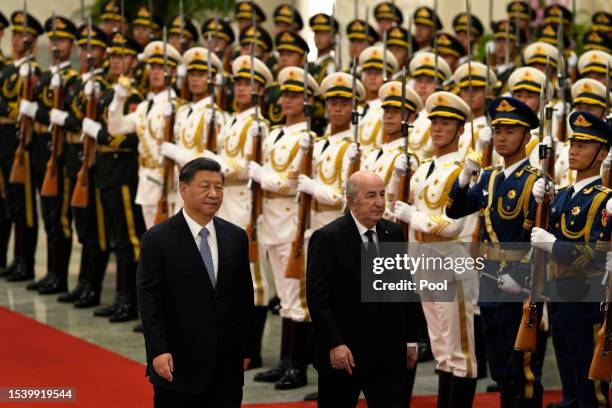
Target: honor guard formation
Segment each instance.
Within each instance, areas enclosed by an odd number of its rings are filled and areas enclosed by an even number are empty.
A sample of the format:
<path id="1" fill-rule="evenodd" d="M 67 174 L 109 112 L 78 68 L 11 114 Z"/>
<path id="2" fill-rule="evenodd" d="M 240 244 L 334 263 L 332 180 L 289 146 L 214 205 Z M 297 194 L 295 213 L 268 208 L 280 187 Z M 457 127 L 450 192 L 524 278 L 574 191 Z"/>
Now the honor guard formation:
<path id="1" fill-rule="evenodd" d="M 598 302 L 544 302 L 533 298 L 529 264 L 541 262 L 538 254 L 546 253 L 557 276 L 581 274 L 586 266 L 612 271 L 612 256 L 605 262 L 611 235 L 608 214 L 612 213 L 612 136 L 611 117 L 612 13 L 591 9 L 591 22 L 577 34 L 577 12 L 557 3 L 534 8 L 534 2 L 510 1 L 504 17 L 486 28 L 469 1 L 448 26 L 439 19 L 437 7 L 400 8 L 393 2 L 380 2 L 343 28 L 332 13 L 302 16 L 292 4 L 280 4 L 269 17 L 255 1 L 238 0 L 232 10 L 199 23 L 182 14 L 163 19 L 148 5 L 137 6 L 130 16 L 119 2 L 105 2 L 99 20 L 74 21 L 55 13 L 43 22 L 23 9 L 0 17 L 0 37 L 5 30 L 11 38 L 11 56 L 0 56 L 0 276 L 8 282 L 29 281 L 26 288 L 75 308 L 91 308 L 94 316 L 113 322 L 137 321 L 136 275 L 141 234 L 180 210 L 183 202 L 177 191 L 179 169 L 195 157 L 207 157 L 219 162 L 224 179 L 224 198 L 219 216 L 247 230 L 255 306 L 248 342 L 249 370 L 262 367 L 262 338 L 268 312 L 279 313 L 283 325 L 276 364 L 258 371 L 253 380 L 283 391 L 307 385 L 306 367 L 312 362 L 312 323 L 306 299 L 306 258 L 310 235 L 346 212 L 345 194 L 350 176 L 361 169 L 373 172 L 385 182 L 385 219 L 402 224 L 405 241 L 423 243 L 458 242 L 486 244 L 486 279 L 480 279 L 480 291 L 498 295 L 500 302 L 423 302 L 419 310 L 419 362 L 434 358 L 438 377 L 438 408 L 472 407 L 477 379 L 491 377 L 502 407 L 542 407 L 543 388 L 541 382 L 545 352 L 554 353 L 563 399 L 553 407 L 607 407 L 612 360 L 612 323 Z M 112 304 L 100 305 L 102 284 L 112 251 L 116 264 L 116 294 Z M 44 276 L 33 279 L 40 222 L 46 236 L 47 260 Z M 34 51 L 40 36 L 48 36 L 51 66 L 39 66 Z M 81 245 L 77 285 L 68 286 L 68 269 L 74 245 Z M 573 243 L 601 243 L 603 258 L 592 251 L 572 255 Z M 308 61 L 309 44 L 299 31 L 312 30 L 317 58 Z M 456 280 L 460 292 L 472 290 L 469 281 Z M 269 33 L 261 24 L 271 17 L 274 29 Z M 75 47 L 80 57 L 78 67 L 70 62 Z M 523 247 L 503 249 L 505 243 L 526 243 Z M 347 52 L 341 51 L 341 36 L 349 43 Z M 545 350 L 549 336 L 555 350 Z"/>

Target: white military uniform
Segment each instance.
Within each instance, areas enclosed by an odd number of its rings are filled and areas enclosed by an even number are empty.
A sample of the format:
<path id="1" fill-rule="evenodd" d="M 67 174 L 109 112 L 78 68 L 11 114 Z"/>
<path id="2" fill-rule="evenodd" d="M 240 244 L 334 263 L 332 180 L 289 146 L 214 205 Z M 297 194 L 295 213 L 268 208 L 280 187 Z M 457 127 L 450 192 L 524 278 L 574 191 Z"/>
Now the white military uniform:
<path id="1" fill-rule="evenodd" d="M 378 98 L 367 102 L 367 110 L 365 114 L 361 119 L 359 125 L 359 139 L 360 147 L 365 155 L 382 144 L 382 138 L 383 134 L 382 129 L 382 115 L 383 117 L 382 101 Z"/>
<path id="2" fill-rule="evenodd" d="M 413 124 L 413 130 L 409 135 L 409 149 L 414 152 L 420 161 L 428 159 L 433 155 L 433 148 L 430 136 L 430 128 L 431 122 L 425 109 L 423 109 L 418 114 L 416 119 Z"/>

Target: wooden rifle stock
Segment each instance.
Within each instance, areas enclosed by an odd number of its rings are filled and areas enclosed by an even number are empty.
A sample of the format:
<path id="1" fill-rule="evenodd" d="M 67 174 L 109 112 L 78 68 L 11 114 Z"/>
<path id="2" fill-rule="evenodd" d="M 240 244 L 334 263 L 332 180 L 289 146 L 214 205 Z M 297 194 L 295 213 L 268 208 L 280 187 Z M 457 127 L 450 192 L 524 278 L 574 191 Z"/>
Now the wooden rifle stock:
<path id="1" fill-rule="evenodd" d="M 26 148 L 29 143 L 29 139 L 31 130 L 31 125 L 32 119 L 25 115 L 21 115 L 20 121 L 19 142 L 9 176 L 9 183 L 14 184 L 25 184 L 26 178 Z M 32 100 L 32 86 L 31 69 L 33 68 L 29 66 L 30 70 L 28 75 L 23 83 L 22 94 L 22 98 L 28 100 Z"/>
<path id="2" fill-rule="evenodd" d="M 169 217 L 169 208 L 168 197 L 174 181 L 174 167 L 175 163 L 169 158 L 165 157 L 163 160 L 163 175 L 162 192 L 158 201 L 154 223 L 156 225 L 168 219 Z M 174 113 L 166 119 L 163 141 L 166 142 L 174 142 L 173 135 Z"/>
<path id="3" fill-rule="evenodd" d="M 305 276 L 304 236 L 305 231 L 308 227 L 311 207 L 311 195 L 304 193 L 300 193 L 298 216 L 298 223 L 295 236 L 291 244 L 291 249 L 287 265 L 284 273 L 285 277 L 299 279 Z M 306 175 L 310 177 L 312 173 L 313 143 L 311 143 L 309 148 L 302 158 L 300 174 Z"/>
<path id="4" fill-rule="evenodd" d="M 544 271 L 548 262 L 548 257 L 545 251 L 534 247 L 534 258 L 531 275 L 530 284 L 530 292 L 528 300 L 523 306 L 522 317 L 514 348 L 520 351 L 535 351 L 539 319 L 538 320 L 536 301 L 540 286 L 540 281 L 544 276 Z M 550 198 L 547 193 L 542 202 L 537 205 L 535 226 L 544 229 L 548 229 L 548 219 L 550 203 Z"/>
<path id="5" fill-rule="evenodd" d="M 213 114 L 211 122 L 207 128 L 206 145 L 206 149 L 214 153 L 217 153 L 217 130 L 216 113 L 216 109 L 212 109 L 212 114 Z M 214 97 L 212 103 L 214 103 Z"/>
<path id="6" fill-rule="evenodd" d="M 410 167 L 410 162 L 408 159 L 408 165 L 406 169 L 406 175 L 402 176 L 399 182 L 398 193 L 398 199 L 406 203 L 410 203 L 410 181 L 412 174 L 412 170 Z M 400 225 L 404 239 L 407 241 L 409 236 L 409 224 L 402 221 L 400 221 Z"/>
<path id="7" fill-rule="evenodd" d="M 261 185 L 253 180 L 251 180 L 251 191 L 252 195 L 251 200 L 251 207 L 249 223 L 246 229 L 249 241 L 249 258 L 251 263 L 256 263 L 258 260 L 258 248 L 257 225 L 257 221 L 262 209 L 263 191 L 262 193 Z M 259 164 L 261 164 L 262 135 L 261 134 L 253 140 L 253 145 L 252 160 Z"/>
<path id="8" fill-rule="evenodd" d="M 71 206 L 79 208 L 86 208 L 88 205 L 90 180 L 89 179 L 89 171 L 93 163 L 95 144 L 94 139 L 89 137 L 85 136 L 83 151 L 83 162 L 78 172 L 73 194 L 71 200 Z M 86 109 L 86 117 L 95 120 L 96 116 L 96 104 L 95 91 L 87 98 Z"/>
<path id="9" fill-rule="evenodd" d="M 46 169 L 41 189 L 41 196 L 50 197 L 56 197 L 58 194 L 58 176 L 57 159 L 60 154 L 63 141 L 63 128 L 53 124 L 52 135 L 52 146 L 50 158 L 47 160 Z M 61 86 L 53 90 L 53 107 L 58 110 L 62 104 Z"/>

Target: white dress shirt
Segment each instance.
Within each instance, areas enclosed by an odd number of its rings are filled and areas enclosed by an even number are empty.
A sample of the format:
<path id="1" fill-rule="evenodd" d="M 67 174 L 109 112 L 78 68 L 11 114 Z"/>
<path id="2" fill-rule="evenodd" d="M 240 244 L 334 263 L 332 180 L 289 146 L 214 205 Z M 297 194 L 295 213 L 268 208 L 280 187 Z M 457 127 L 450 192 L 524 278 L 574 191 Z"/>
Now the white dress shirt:
<path id="1" fill-rule="evenodd" d="M 503 171 L 505 178 L 505 179 L 509 178 L 518 167 L 523 163 L 529 159 L 525 158 L 509 166 L 504 168 Z"/>
<path id="2" fill-rule="evenodd" d="M 574 183 L 572 187 L 573 187 L 574 191 L 573 190 L 572 198 L 584 188 L 596 180 L 601 176 L 597 175 L 582 180 Z"/>
<path id="3" fill-rule="evenodd" d="M 210 248 L 213 261 L 215 278 L 218 278 L 218 248 L 216 232 L 213 219 L 207 225 L 203 226 L 191 218 L 183 208 L 182 212 L 184 216 L 191 233 L 194 239 L 196 245 L 199 253 L 201 240 L 200 231 L 205 227 L 209 232 L 207 239 L 209 247 Z"/>

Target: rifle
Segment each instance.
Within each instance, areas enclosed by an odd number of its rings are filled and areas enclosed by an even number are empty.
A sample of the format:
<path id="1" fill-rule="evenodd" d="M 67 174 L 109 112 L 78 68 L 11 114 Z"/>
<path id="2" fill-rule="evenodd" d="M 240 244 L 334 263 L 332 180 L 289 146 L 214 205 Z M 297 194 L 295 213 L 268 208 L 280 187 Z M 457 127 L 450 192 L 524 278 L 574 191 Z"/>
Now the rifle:
<path id="1" fill-rule="evenodd" d="M 548 262 L 548 255 L 544 250 L 537 248 L 533 248 L 534 259 L 531 265 L 529 282 L 530 284 L 528 300 L 523 305 L 522 317 L 515 343 L 514 349 L 521 351 L 535 351 L 539 318 L 538 320 L 536 301 L 540 293 L 545 273 L 545 269 Z M 539 154 L 541 162 L 543 176 L 545 180 L 545 193 L 542 202 L 538 203 L 536 212 L 535 227 L 542 228 L 548 231 L 550 205 L 550 201 L 548 177 L 546 173 L 549 151 L 549 147 L 543 143 L 544 117 L 552 116 L 552 108 L 547 106 L 545 110 L 541 105 L 540 110 L 542 114 L 540 118 L 540 137 Z M 542 98 L 545 102 L 544 92 L 542 92 Z"/>
<path id="2" fill-rule="evenodd" d="M 488 110 L 488 106 L 491 100 L 490 95 L 490 66 L 489 55 L 488 51 L 485 51 L 486 76 L 485 87 L 485 111 L 487 127 L 491 128 L 491 118 Z M 483 147 L 482 162 L 482 168 L 487 167 L 491 165 L 492 161 L 492 145 L 490 141 Z"/>
<path id="3" fill-rule="evenodd" d="M 359 149 L 359 120 L 360 114 L 358 110 L 358 105 L 356 89 L 357 75 L 357 58 L 354 57 L 352 67 L 352 102 L 351 123 L 353 127 L 353 131 L 354 141 L 357 145 L 358 150 L 358 154 L 350 165 L 348 172 L 347 179 L 354 173 L 359 170 L 360 166 L 360 158 L 361 160 Z"/>
<path id="4" fill-rule="evenodd" d="M 610 304 L 612 301 L 612 273 L 606 271 L 607 278 L 606 287 L 606 298 L 602 305 L 602 313 L 604 318 L 604 322 L 597 334 L 596 344 L 589 372 L 588 378 L 592 380 L 599 380 L 609 382 L 612 377 L 612 305 Z"/>
<path id="5" fill-rule="evenodd" d="M 26 150 L 31 138 L 32 119 L 25 115 L 20 115 L 19 120 L 20 124 L 19 135 L 19 143 L 14 155 L 14 159 L 9 176 L 9 183 L 14 184 L 25 184 L 28 177 L 29 179 L 29 169 L 25 168 L 29 166 L 29 154 Z M 31 49 L 30 38 L 27 32 L 28 27 L 27 8 L 26 0 L 24 0 L 23 13 L 24 17 L 23 40 L 24 47 L 27 55 L 24 64 L 28 65 L 28 74 L 24 82 L 23 80 L 21 99 L 32 100 L 32 67 L 30 63 L 31 57 Z"/>
<path id="6" fill-rule="evenodd" d="M 185 45 L 184 32 L 183 34 L 184 28 L 184 17 L 183 0 L 179 0 L 179 13 L 180 17 L 179 34 L 179 49 L 181 56 L 185 51 Z M 180 97 L 185 100 L 190 100 L 190 93 L 188 85 L 188 81 L 185 76 L 181 85 L 180 93 Z M 210 65 L 209 68 L 210 71 Z"/>
<path id="7" fill-rule="evenodd" d="M 46 168 L 40 195 L 46 197 L 56 197 L 58 194 L 58 176 L 57 161 L 63 141 L 63 130 L 60 126 L 51 125 L 52 133 L 51 155 L 46 164 Z M 59 50 L 56 44 L 56 29 L 55 12 L 53 9 L 52 16 L 52 28 L 53 32 L 52 43 L 52 48 L 53 64 L 59 66 Z M 62 89 L 61 84 L 53 90 L 53 108 L 58 109 L 63 105 Z"/>
<path id="8" fill-rule="evenodd" d="M 407 27 L 408 33 L 408 38 L 407 57 L 406 66 L 408 66 L 413 56 L 413 44 L 412 23 L 412 16 L 409 16 L 408 19 L 408 29 Z"/>
<path id="9" fill-rule="evenodd" d="M 149 20 L 150 32 L 149 37 L 150 35 L 150 41 L 153 41 L 155 37 L 154 22 L 153 18 L 154 14 L 154 4 L 153 0 L 148 0 L 149 16 Z"/>
<path id="10" fill-rule="evenodd" d="M 506 25 L 505 33 L 505 37 L 504 58 L 504 69 L 508 70 L 509 59 L 510 61 L 509 48 L 509 22 L 510 24 L 509 20 Z"/>
<path id="11" fill-rule="evenodd" d="M 168 196 L 174 182 L 174 162 L 170 159 L 164 156 L 163 163 L 163 179 L 161 196 L 158 201 L 154 223 L 157 224 L 165 220 L 169 217 L 169 211 Z M 168 96 L 168 102 L 171 103 L 171 76 L 168 69 L 167 36 L 166 28 L 164 26 L 163 31 L 163 63 L 164 75 Z M 166 118 L 164 129 L 163 142 L 174 142 L 173 132 L 174 116 L 174 110 L 170 117 Z"/>
<path id="12" fill-rule="evenodd" d="M 473 108 L 472 104 L 473 98 L 473 92 L 471 76 L 472 73 L 471 68 L 472 51 L 471 38 L 471 9 L 469 0 L 466 0 L 466 13 L 468 17 L 467 20 L 467 37 L 468 75 L 468 91 L 470 99 L 470 115 L 471 143 L 471 147 L 474 148 L 474 127 L 473 114 L 472 110 Z"/>
<path id="13" fill-rule="evenodd" d="M 247 234 L 249 241 L 249 256 L 250 262 L 255 264 L 259 260 L 258 251 L 257 221 L 262 211 L 262 200 L 263 196 L 260 184 L 251 179 L 249 183 L 251 190 L 251 206 L 249 223 L 246 228 Z M 259 111 L 259 93 L 255 90 L 254 69 L 254 54 L 255 40 L 251 44 L 250 67 L 250 80 L 252 105 L 255 109 L 254 118 L 259 131 L 260 128 Z M 258 136 L 253 139 L 253 147 L 251 160 L 259 164 L 262 162 L 262 136 L 260 131 Z M 255 29 L 256 26 L 255 12 L 252 12 L 252 24 Z M 252 4 L 252 11 L 254 9 Z"/>
<path id="14" fill-rule="evenodd" d="M 208 37 L 208 62 L 207 60 L 208 67 L 207 84 L 208 90 L 211 100 L 212 120 L 207 129 L 206 148 L 216 154 L 217 148 L 217 132 L 216 113 L 217 115 L 215 96 L 215 86 L 212 73 L 211 39 L 211 35 L 209 32 Z"/>
<path id="15" fill-rule="evenodd" d="M 609 79 L 610 75 L 610 70 L 609 61 L 606 61 L 606 77 L 608 80 L 606 83 L 606 95 L 608 95 L 608 98 L 606 98 L 606 109 L 604 114 L 606 115 L 605 120 L 608 125 L 612 127 L 612 120 L 608 117 L 610 110 L 610 83 Z M 605 173 L 603 179 L 603 183 L 606 187 L 610 188 L 612 183 L 612 179 L 611 175 L 612 169 L 608 169 Z"/>
<path id="16" fill-rule="evenodd" d="M 83 162 L 78 173 L 71 201 L 71 206 L 79 208 L 87 208 L 89 201 L 89 188 L 90 184 L 89 175 L 89 171 L 93 163 L 94 157 L 95 143 L 94 139 L 83 135 L 84 139 L 83 156 Z M 87 59 L 88 60 L 89 80 L 94 80 L 94 63 L 92 51 L 91 34 L 92 28 L 91 15 L 88 19 Z M 86 104 L 86 117 L 95 120 L 97 111 L 95 89 L 87 99 Z"/>
<path id="17" fill-rule="evenodd" d="M 560 19 L 560 24 L 557 29 L 557 42 L 558 54 L 557 71 L 559 98 L 562 103 L 562 113 L 561 120 L 559 124 L 558 131 L 556 136 L 559 141 L 565 142 L 567 137 L 567 116 L 566 103 L 567 91 L 566 87 L 567 85 L 566 81 L 567 77 L 563 46 L 563 18 Z"/>
<path id="18" fill-rule="evenodd" d="M 555 152 L 555 143 L 556 145 L 555 137 L 552 133 L 552 113 L 554 109 L 552 107 L 548 107 L 544 110 L 546 117 L 546 125 L 547 129 L 546 132 L 550 137 L 551 142 L 550 151 L 550 158 L 547 162 L 547 167 L 543 170 L 552 178 L 554 178 L 554 168 L 555 160 L 554 162 Z M 550 78 L 550 57 L 547 57 L 546 76 L 548 78 Z M 548 96 L 550 92 L 549 81 L 545 81 L 545 90 L 544 94 Z"/>
<path id="19" fill-rule="evenodd" d="M 404 148 L 407 161 L 407 166 L 405 175 L 399 180 L 398 197 L 401 201 L 408 203 L 410 202 L 410 181 L 412 174 L 411 175 L 412 170 L 410 166 L 410 154 L 408 150 L 409 142 L 408 144 L 409 130 L 412 126 L 408 122 L 408 113 L 406 105 L 406 89 L 407 71 L 405 65 L 402 72 L 401 105 L 401 133 L 404 140 Z M 409 234 L 409 224 L 402 221 L 400 221 L 403 235 L 405 240 L 408 240 Z"/>
<path id="20" fill-rule="evenodd" d="M 387 70 L 388 66 L 387 61 L 387 52 L 388 52 L 387 48 L 388 30 L 383 31 L 383 83 L 386 83 L 388 80 L 388 74 Z M 358 56 L 353 60 L 353 68 L 356 65 Z"/>
<path id="21" fill-rule="evenodd" d="M 438 76 L 439 72 L 438 62 L 439 54 L 438 49 L 437 26 L 436 21 L 434 21 L 433 36 L 433 41 L 434 63 L 434 80 L 436 92 L 437 91 L 441 90 L 441 84 Z M 438 6 L 438 1 L 434 0 L 434 19 L 436 19 Z"/>
<path id="22" fill-rule="evenodd" d="M 292 241 L 289 258 L 283 275 L 287 278 L 302 279 L 305 275 L 304 240 L 304 234 L 310 223 L 310 214 L 312 198 L 309 194 L 303 193 L 299 193 L 299 198 L 298 221 L 295 235 Z M 307 125 L 306 130 L 308 135 L 310 135 L 311 126 L 312 108 L 308 101 L 308 83 L 307 58 L 304 58 L 304 74 L 303 78 L 304 86 L 304 109 Z M 314 141 L 311 140 L 308 151 L 303 155 L 301 163 L 300 174 L 306 175 L 310 177 L 312 173 L 312 166 Z"/>

